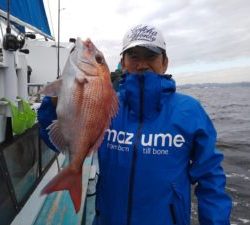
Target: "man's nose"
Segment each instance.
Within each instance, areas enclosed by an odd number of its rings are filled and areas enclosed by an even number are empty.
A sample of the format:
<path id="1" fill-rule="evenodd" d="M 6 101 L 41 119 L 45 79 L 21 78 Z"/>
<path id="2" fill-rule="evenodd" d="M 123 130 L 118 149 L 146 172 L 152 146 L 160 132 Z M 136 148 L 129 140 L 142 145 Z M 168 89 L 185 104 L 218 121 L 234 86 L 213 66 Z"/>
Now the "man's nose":
<path id="1" fill-rule="evenodd" d="M 146 61 L 142 59 L 138 61 L 136 65 L 136 70 L 139 71 L 145 71 L 149 69 L 149 67 Z"/>

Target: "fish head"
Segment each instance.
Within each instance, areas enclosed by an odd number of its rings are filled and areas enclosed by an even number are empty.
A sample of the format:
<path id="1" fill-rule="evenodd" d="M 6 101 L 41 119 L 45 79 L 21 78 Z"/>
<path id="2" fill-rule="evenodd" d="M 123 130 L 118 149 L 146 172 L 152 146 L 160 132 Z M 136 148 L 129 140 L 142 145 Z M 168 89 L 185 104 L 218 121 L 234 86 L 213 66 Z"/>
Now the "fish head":
<path id="1" fill-rule="evenodd" d="M 99 51 L 90 39 L 83 41 L 79 38 L 77 38 L 76 43 L 75 52 L 72 57 L 76 57 L 75 58 L 77 68 L 82 72 L 78 73 L 77 72 L 76 79 L 80 82 L 82 82 L 89 77 L 98 77 L 105 80 L 110 80 L 110 72 L 107 64 L 103 54 L 101 51 Z"/>

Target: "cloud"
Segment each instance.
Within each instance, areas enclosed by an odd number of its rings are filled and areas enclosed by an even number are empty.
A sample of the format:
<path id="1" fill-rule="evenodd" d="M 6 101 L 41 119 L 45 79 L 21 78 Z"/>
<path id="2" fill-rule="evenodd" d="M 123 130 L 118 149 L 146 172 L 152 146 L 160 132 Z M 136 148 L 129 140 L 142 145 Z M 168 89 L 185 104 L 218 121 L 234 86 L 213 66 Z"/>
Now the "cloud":
<path id="1" fill-rule="evenodd" d="M 141 23 L 149 23 L 157 26 L 162 31 L 167 43 L 167 51 L 170 61 L 170 69 L 174 70 L 179 67 L 197 64 L 207 64 L 212 66 L 217 63 L 234 61 L 240 59 L 249 59 L 250 64 L 250 2 L 247 0 L 229 0 L 225 1 L 211 0 L 179 0 L 173 1 L 151 0 L 114 0 L 100 1 L 96 0 L 88 1 L 75 0 L 69 1 L 65 0 L 61 0 L 62 8 L 67 8 L 61 12 L 62 17 L 61 30 L 61 39 L 67 41 L 70 36 L 74 37 L 79 36 L 83 38 L 90 37 L 105 55 L 111 70 L 115 69 L 120 59 L 120 52 L 123 35 L 129 27 Z M 47 0 L 56 7 L 55 0 Z M 57 19 L 54 25 L 56 31 L 56 25 Z"/>
<path id="2" fill-rule="evenodd" d="M 162 27 L 163 30 L 166 30 L 165 35 L 168 45 L 168 52 L 176 62 L 176 65 L 180 65 L 184 63 L 191 63 L 196 61 L 209 62 L 232 59 L 233 60 L 239 57 L 250 57 L 250 45 L 248 44 L 250 39 L 250 18 L 246 16 L 250 8 L 250 4 L 245 1 L 227 1 L 227 3 L 220 1 L 204 1 L 200 2 L 196 1 L 191 1 L 194 2 L 185 8 L 175 12 L 169 18 Z"/>

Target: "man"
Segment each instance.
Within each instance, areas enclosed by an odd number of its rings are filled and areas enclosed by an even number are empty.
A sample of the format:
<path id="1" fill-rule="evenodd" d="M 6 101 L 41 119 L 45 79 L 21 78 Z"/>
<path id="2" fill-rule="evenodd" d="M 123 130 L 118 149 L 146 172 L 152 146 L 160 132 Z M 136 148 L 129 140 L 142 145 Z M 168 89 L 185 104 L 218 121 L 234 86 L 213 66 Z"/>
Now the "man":
<path id="1" fill-rule="evenodd" d="M 175 83 L 170 75 L 164 75 L 168 65 L 168 59 L 166 53 L 166 45 L 162 34 L 154 27 L 147 25 L 139 25 L 129 30 L 124 36 L 121 63 L 124 76 L 120 84 L 119 93 L 120 108 L 118 114 L 113 120 L 111 125 L 98 152 L 100 172 L 97 188 L 95 225 L 168 225 L 172 224 L 185 225 L 190 224 L 191 197 L 190 199 L 191 184 L 195 185 L 195 191 L 198 201 L 199 220 L 201 225 L 230 225 L 231 200 L 225 192 L 225 175 L 220 164 L 224 156 L 215 148 L 216 138 L 216 132 L 209 118 L 199 102 L 191 97 L 184 95 L 175 92 Z"/>

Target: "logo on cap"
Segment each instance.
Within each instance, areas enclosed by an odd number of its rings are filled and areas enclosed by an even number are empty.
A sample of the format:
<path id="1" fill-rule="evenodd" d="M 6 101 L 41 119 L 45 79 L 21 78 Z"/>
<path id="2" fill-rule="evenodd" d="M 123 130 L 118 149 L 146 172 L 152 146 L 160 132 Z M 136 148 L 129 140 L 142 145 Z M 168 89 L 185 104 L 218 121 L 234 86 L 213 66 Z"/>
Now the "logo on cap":
<path id="1" fill-rule="evenodd" d="M 138 26 L 131 30 L 131 35 L 128 36 L 129 40 L 130 38 L 129 42 L 135 41 L 138 40 L 144 40 L 150 42 L 152 42 L 156 40 L 157 32 L 154 28 L 150 27 L 149 29 L 148 26 Z"/>
<path id="2" fill-rule="evenodd" d="M 121 54 L 128 49 L 136 46 L 140 46 L 148 48 L 153 51 L 158 52 L 156 53 L 161 53 L 161 50 L 166 50 L 166 45 L 163 37 L 160 30 L 152 26 L 144 24 L 140 24 L 130 29 L 126 33 L 123 39 L 123 45 Z"/>

